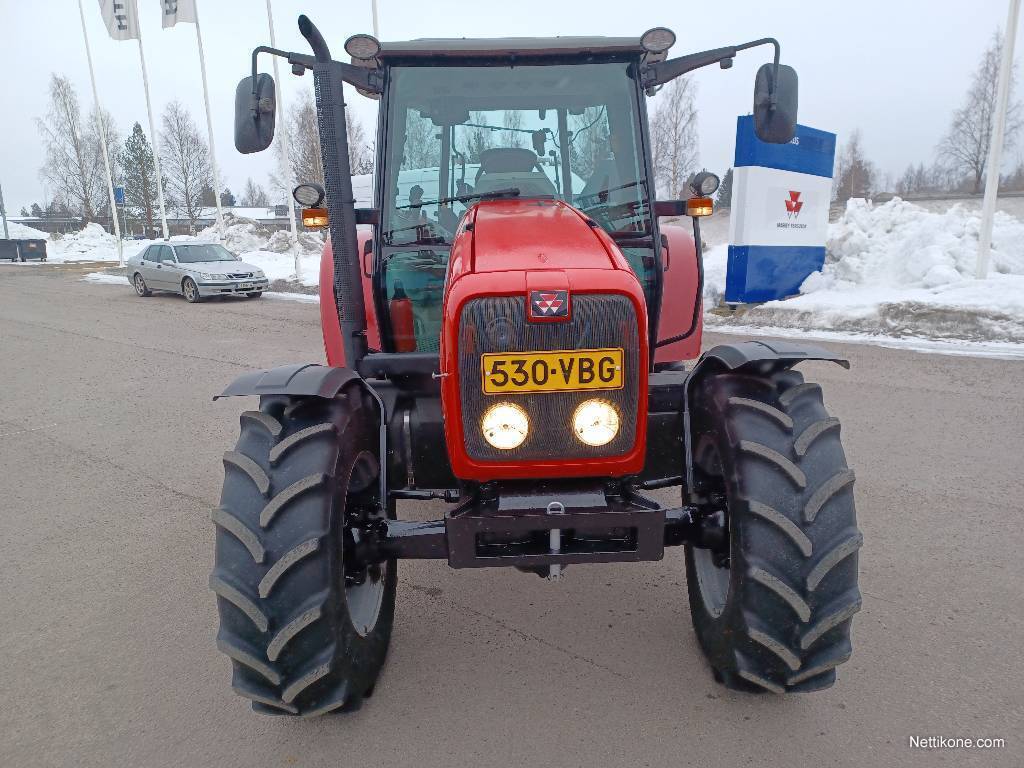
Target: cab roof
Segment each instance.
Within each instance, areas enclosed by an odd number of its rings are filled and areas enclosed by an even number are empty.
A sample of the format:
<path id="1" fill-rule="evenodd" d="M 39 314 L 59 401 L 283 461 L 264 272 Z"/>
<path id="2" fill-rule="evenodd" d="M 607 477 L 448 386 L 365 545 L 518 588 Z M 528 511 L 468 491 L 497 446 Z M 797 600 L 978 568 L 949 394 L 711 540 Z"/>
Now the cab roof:
<path id="1" fill-rule="evenodd" d="M 401 42 L 383 42 L 378 57 L 382 59 L 392 58 L 445 57 L 457 58 L 474 57 L 505 57 L 520 56 L 527 57 L 550 56 L 636 54 L 640 55 L 646 53 L 638 37 L 566 36 L 545 38 L 523 37 L 489 38 L 424 38 Z"/>

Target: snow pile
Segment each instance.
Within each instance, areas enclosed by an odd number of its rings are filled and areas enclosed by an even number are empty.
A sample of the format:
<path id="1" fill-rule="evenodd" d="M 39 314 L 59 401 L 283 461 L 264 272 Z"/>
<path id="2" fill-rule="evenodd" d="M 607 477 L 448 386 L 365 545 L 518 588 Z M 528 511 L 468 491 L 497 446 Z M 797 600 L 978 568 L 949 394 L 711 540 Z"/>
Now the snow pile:
<path id="1" fill-rule="evenodd" d="M 41 231 L 20 223 L 8 220 L 8 230 L 10 239 L 49 239 L 49 233 Z M 3 232 L 2 225 L 0 225 L 0 236 Z"/>
<path id="2" fill-rule="evenodd" d="M 48 261 L 55 262 L 104 261 L 118 262 L 117 239 L 97 223 L 89 223 L 80 231 L 62 235 L 54 235 L 47 246 L 48 254 Z M 154 241 L 144 240 L 125 240 L 122 245 L 125 259 L 130 258 Z"/>
<path id="3" fill-rule="evenodd" d="M 879 206 L 864 200 L 851 200 L 840 220 L 830 225 L 825 266 L 805 279 L 799 296 L 756 306 L 730 317 L 711 316 L 710 325 L 750 325 L 906 337 L 1024 343 L 1024 222 L 1001 212 L 995 215 L 992 258 L 988 278 L 974 280 L 980 215 L 959 205 L 938 214 L 896 198 Z M 725 246 L 709 251 L 705 295 L 708 307 L 716 306 L 724 289 Z"/>
<path id="4" fill-rule="evenodd" d="M 271 284 L 278 280 L 289 282 L 298 282 L 303 286 L 314 287 L 319 285 L 320 252 L 310 253 L 303 253 L 300 257 L 301 280 L 295 281 L 294 256 L 291 252 L 282 253 L 260 250 L 239 254 L 243 261 L 260 269 L 264 272 Z"/>

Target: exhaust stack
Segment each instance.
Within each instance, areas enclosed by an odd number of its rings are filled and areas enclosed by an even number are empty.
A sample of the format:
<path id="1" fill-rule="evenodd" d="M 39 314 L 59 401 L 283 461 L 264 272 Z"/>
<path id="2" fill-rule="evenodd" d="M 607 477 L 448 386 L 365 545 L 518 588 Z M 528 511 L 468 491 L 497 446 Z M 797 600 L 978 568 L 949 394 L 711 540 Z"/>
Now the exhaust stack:
<path id="1" fill-rule="evenodd" d="M 358 254 L 356 220 L 347 137 L 347 129 L 340 63 L 332 61 L 329 49 L 320 32 L 307 16 L 301 15 L 298 20 L 299 31 L 312 47 L 315 59 L 313 70 L 317 113 L 333 261 L 333 287 L 343 342 L 346 367 L 354 369 L 367 352 L 365 311 Z"/>

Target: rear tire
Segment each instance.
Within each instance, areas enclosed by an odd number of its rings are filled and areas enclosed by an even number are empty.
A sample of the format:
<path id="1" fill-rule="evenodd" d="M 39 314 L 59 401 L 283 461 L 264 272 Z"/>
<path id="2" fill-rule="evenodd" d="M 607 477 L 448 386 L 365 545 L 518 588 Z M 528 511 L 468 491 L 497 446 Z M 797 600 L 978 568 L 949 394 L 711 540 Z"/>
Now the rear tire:
<path id="1" fill-rule="evenodd" d="M 195 282 L 190 278 L 186 277 L 182 283 L 182 293 L 185 299 L 190 303 L 196 303 L 200 302 L 202 298 Z"/>
<path id="2" fill-rule="evenodd" d="M 137 294 L 141 297 L 147 297 L 152 295 L 152 291 L 148 287 L 144 279 L 141 274 L 135 273 L 132 280 L 133 286 Z"/>
<path id="3" fill-rule="evenodd" d="M 270 714 L 317 715 L 341 709 L 354 710 L 371 693 L 386 657 L 393 623 L 397 573 L 395 560 L 355 573 L 345 567 L 345 549 L 353 543 L 346 521 L 369 512 L 376 497 L 376 410 L 361 388 L 353 385 L 335 399 L 263 397 L 259 411 L 246 411 L 241 418 L 241 435 L 235 450 L 225 454 L 225 482 L 220 506 L 212 514 L 217 527 L 215 567 L 209 583 L 217 595 L 220 623 L 217 646 L 233 660 L 233 690 L 252 701 L 253 710 Z"/>
<path id="4" fill-rule="evenodd" d="M 852 487 L 853 481 L 840 441 L 838 420 L 830 417 L 824 407 L 819 385 L 804 383 L 799 372 L 785 371 L 769 376 L 723 374 L 710 376 L 698 386 L 692 411 L 695 428 L 694 463 L 702 489 L 725 504 L 729 531 L 727 552 L 686 547 L 686 565 L 689 599 L 695 631 L 717 681 L 735 690 L 781 693 L 829 688 L 836 680 L 836 667 L 851 656 L 851 618 L 862 607 L 858 584 L 858 554 L 863 539 L 857 527 Z"/>

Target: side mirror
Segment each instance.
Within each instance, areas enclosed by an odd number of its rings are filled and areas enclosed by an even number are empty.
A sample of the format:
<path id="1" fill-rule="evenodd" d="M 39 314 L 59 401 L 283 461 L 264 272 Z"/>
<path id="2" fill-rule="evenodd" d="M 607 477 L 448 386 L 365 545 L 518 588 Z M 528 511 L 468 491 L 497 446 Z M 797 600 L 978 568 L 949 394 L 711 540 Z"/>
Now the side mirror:
<path id="1" fill-rule="evenodd" d="M 240 153 L 247 154 L 263 151 L 269 147 L 274 137 L 276 114 L 276 96 L 274 79 L 268 74 L 263 73 L 244 78 L 236 88 L 235 103 L 235 146 Z"/>
<path id="2" fill-rule="evenodd" d="M 758 70 L 755 81 L 753 112 L 755 125 L 755 132 L 759 139 L 768 143 L 783 144 L 790 142 L 794 137 L 796 129 L 798 105 L 798 78 L 794 68 L 784 65 L 778 65 L 778 82 L 773 84 L 775 65 L 768 62 Z"/>

